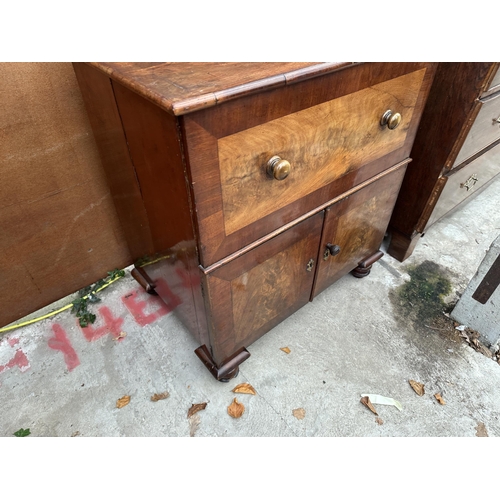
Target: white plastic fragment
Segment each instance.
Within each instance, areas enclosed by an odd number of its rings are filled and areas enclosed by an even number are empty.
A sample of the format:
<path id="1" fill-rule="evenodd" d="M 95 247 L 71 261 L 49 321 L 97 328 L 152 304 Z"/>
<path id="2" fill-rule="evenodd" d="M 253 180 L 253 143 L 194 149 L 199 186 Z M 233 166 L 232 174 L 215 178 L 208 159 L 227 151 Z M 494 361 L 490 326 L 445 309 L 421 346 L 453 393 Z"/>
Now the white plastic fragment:
<path id="1" fill-rule="evenodd" d="M 464 331 L 466 327 L 465 325 L 460 325 L 456 327 L 455 328 L 455 329 L 460 331 Z"/>
<path id="2" fill-rule="evenodd" d="M 398 401 L 392 398 L 390 398 L 376 394 L 361 394 L 361 398 L 366 396 L 370 399 L 371 403 L 376 404 L 391 405 L 396 407 L 399 411 L 403 410 L 402 404 Z"/>

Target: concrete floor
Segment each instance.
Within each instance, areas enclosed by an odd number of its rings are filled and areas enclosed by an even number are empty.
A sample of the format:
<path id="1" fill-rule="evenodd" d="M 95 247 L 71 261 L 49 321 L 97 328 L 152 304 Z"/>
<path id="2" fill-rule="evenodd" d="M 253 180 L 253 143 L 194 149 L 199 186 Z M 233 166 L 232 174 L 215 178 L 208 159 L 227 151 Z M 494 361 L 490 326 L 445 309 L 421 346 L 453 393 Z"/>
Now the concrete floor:
<path id="1" fill-rule="evenodd" d="M 69 312 L 5 334 L 0 341 L 0 436 L 10 436 L 21 428 L 29 428 L 32 436 L 275 436 L 283 437 L 316 436 L 500 436 L 500 365 L 462 343 L 451 340 L 434 329 L 416 326 L 401 313 L 388 296 L 409 279 L 406 266 L 431 261 L 443 267 L 452 283 L 451 301 L 462 294 L 500 229 L 500 178 L 466 206 L 433 226 L 420 241 L 414 253 L 403 265 L 386 254 L 367 278 L 359 280 L 349 274 L 248 348 L 252 356 L 241 365 L 239 377 L 226 384 L 215 381 L 192 351 L 198 346 L 175 316 L 156 299 L 144 293 L 129 274 L 100 294 L 102 301 L 94 306 L 99 318 L 92 327 L 82 330 Z M 402 412 L 392 406 L 376 405 L 381 421 L 359 402 L 363 392 L 392 397 L 402 403 Z M 226 412 L 235 395 L 246 408 L 242 418 L 234 419 Z M 243 381 L 251 384 L 258 394 L 233 394 L 232 389 Z M 425 395 L 419 397 L 408 384 L 409 378 L 425 384 Z M 196 403 L 207 403 L 206 408 L 188 419 L 188 409 Z M 130 396 L 130 404 L 118 409 L 115 402 L 124 396 Z M 151 402 L 151 395 L 168 391 L 167 399 Z M 441 406 L 434 397 L 439 391 L 447 404 Z M 293 415 L 300 408 L 303 418 Z M 280 350 L 288 346 L 290 354 Z M 116 339 L 122 331 L 126 336 Z"/>

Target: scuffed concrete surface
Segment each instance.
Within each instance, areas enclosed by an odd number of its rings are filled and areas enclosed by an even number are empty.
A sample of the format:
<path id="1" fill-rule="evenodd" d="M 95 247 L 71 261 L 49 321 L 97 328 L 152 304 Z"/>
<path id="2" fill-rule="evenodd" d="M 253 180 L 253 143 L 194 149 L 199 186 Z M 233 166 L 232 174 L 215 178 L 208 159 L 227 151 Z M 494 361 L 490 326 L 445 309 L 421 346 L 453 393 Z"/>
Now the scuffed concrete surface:
<path id="1" fill-rule="evenodd" d="M 420 241 L 413 254 L 403 265 L 386 254 L 365 279 L 346 276 L 248 348 L 252 356 L 241 365 L 239 377 L 225 385 L 212 378 L 192 351 L 198 346 L 175 316 L 144 292 L 129 275 L 101 293 L 102 302 L 94 305 L 99 317 L 93 328 L 96 338 L 89 341 L 73 315 L 65 311 L 58 316 L 5 334 L 0 341 L 0 436 L 10 436 L 20 428 L 29 428 L 32 436 L 190 436 L 190 423 L 186 414 L 193 403 L 208 402 L 206 409 L 197 413 L 200 422 L 194 436 L 274 436 L 287 437 L 310 436 L 475 436 L 481 423 L 490 436 L 500 436 L 500 365 L 464 344 L 452 341 L 433 329 L 422 330 L 402 321 L 388 294 L 409 279 L 406 266 L 430 260 L 447 270 L 453 289 L 450 300 L 455 300 L 462 294 L 495 237 L 500 233 L 500 179 L 479 196 L 450 216 L 435 224 Z M 377 424 L 375 415 L 360 403 L 361 393 L 374 393 L 398 399 L 404 407 L 402 412 L 391 406 L 376 405 L 383 424 Z M 141 327 L 126 304 L 131 298 L 136 301 L 145 300 L 149 324 Z M 241 419 L 231 419 L 226 410 L 235 396 L 246 408 Z M 231 390 L 241 382 L 251 383 L 257 395 L 235 394 Z M 424 382 L 426 393 L 419 398 L 411 388 L 408 379 Z M 171 395 L 165 400 L 151 402 L 151 395 L 167 391 Z M 116 400 L 130 394 L 130 404 L 118 410 Z M 306 416 L 299 421 L 292 413 L 295 408 L 304 408 Z M 439 391 L 447 404 L 442 406 L 433 397 Z M 288 354 L 279 349 L 286 346 L 292 351 Z M 115 339 L 122 330 L 127 337 Z M 108 315 L 107 330 L 104 321 L 104 313 Z"/>

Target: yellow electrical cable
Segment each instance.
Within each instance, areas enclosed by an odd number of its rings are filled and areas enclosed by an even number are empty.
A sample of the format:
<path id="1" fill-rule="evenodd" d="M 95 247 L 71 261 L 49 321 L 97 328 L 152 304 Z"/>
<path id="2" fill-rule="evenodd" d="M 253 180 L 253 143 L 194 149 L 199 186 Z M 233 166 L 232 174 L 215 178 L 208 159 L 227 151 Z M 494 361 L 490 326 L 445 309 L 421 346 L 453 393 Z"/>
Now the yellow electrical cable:
<path id="1" fill-rule="evenodd" d="M 37 322 L 57 314 L 72 307 L 74 303 L 71 303 L 58 310 L 53 311 L 43 316 L 21 323 L 13 325 L 6 327 L 0 328 L 0 333 L 8 331 Z M 121 278 L 121 276 L 117 276 L 109 282 L 100 287 L 95 293 L 99 292 L 110 285 L 114 282 Z M 84 297 L 86 299 L 90 296 L 88 295 Z"/>

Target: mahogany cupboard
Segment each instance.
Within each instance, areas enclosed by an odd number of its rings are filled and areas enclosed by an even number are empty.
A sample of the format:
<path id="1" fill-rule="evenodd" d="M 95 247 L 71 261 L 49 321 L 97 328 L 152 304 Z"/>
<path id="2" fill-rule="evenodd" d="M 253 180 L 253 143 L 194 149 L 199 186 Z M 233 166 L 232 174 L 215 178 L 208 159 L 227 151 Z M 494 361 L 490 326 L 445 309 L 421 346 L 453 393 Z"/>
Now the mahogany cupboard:
<path id="1" fill-rule="evenodd" d="M 383 253 L 379 251 L 407 165 L 413 141 L 436 66 L 428 63 L 74 63 L 74 67 L 129 247 L 136 262 L 133 275 L 151 293 L 156 293 L 175 310 L 201 346 L 195 352 L 216 379 L 226 381 L 237 375 L 239 365 L 250 355 L 246 347 L 348 272 L 362 278 Z"/>

